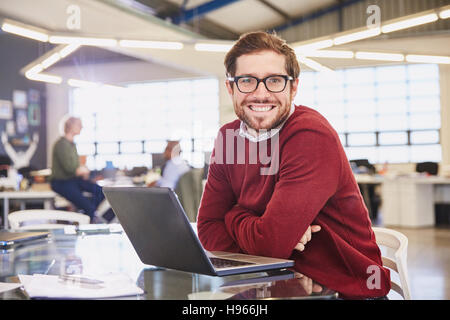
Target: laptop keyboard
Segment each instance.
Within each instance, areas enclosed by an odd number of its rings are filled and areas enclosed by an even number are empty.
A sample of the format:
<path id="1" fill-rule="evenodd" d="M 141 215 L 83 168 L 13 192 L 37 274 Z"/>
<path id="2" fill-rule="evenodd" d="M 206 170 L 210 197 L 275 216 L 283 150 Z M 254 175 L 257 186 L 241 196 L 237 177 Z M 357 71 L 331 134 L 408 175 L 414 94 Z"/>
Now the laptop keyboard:
<path id="1" fill-rule="evenodd" d="M 251 265 L 255 263 L 253 263 L 240 261 L 234 260 L 225 259 L 221 258 L 216 258 L 210 257 L 212 258 L 209 258 L 211 262 L 215 268 L 225 268 L 238 266 Z"/>

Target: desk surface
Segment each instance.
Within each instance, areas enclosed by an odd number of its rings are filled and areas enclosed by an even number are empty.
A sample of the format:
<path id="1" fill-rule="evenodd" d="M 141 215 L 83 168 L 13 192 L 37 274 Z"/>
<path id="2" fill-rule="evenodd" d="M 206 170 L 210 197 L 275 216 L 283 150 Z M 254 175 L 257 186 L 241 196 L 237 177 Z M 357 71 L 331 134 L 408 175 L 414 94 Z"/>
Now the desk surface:
<path id="1" fill-rule="evenodd" d="M 289 271 L 269 273 L 263 272 L 223 277 L 214 277 L 158 268 L 143 264 L 139 259 L 125 234 L 110 234 L 78 236 L 72 235 L 65 235 L 60 231 L 52 233 L 51 240 L 42 241 L 16 248 L 7 252 L 0 251 L 0 282 L 17 282 L 17 274 L 44 274 L 57 275 L 66 273 L 77 274 L 104 275 L 108 273 L 125 273 L 145 291 L 144 295 L 128 297 L 125 299 L 168 299 L 175 300 L 198 299 L 262 299 L 267 298 L 298 299 L 337 298 L 335 292 L 319 285 L 307 277 Z M 0 299 L 27 299 L 21 289 L 0 293 Z"/>
<path id="2" fill-rule="evenodd" d="M 7 191 L 3 192 L 0 192 L 0 198 L 19 199 L 50 199 L 55 197 L 56 193 L 52 191 Z"/>

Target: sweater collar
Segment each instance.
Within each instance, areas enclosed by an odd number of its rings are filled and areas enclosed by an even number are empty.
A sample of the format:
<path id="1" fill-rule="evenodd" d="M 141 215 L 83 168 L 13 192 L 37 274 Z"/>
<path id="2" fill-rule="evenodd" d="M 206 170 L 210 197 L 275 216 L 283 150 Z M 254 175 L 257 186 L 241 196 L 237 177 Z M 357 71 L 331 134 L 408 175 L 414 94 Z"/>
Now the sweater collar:
<path id="1" fill-rule="evenodd" d="M 250 133 L 246 124 L 242 121 L 240 121 L 240 126 L 239 135 L 244 138 L 246 138 L 252 142 L 259 142 L 267 140 L 271 138 L 279 132 L 285 123 L 293 113 L 295 109 L 294 103 L 292 103 L 289 114 L 285 121 L 284 121 L 278 126 L 277 127 L 270 130 L 260 130 L 259 135 L 256 137 L 251 134 Z"/>

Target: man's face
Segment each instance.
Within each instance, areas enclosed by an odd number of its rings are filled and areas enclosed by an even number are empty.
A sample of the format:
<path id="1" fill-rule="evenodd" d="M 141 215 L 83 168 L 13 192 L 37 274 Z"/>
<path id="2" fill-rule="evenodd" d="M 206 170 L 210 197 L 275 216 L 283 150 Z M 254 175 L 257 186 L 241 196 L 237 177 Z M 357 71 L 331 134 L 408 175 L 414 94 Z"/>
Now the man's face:
<path id="1" fill-rule="evenodd" d="M 75 135 L 79 135 L 81 132 L 82 128 L 82 124 L 81 120 L 79 120 L 74 123 L 73 130 Z"/>
<path id="2" fill-rule="evenodd" d="M 233 101 L 234 109 L 237 116 L 241 120 L 249 127 L 255 130 L 259 130 L 264 129 L 269 130 L 275 128 L 288 118 L 292 101 L 297 91 L 298 78 L 291 85 L 291 81 L 288 82 L 285 88 L 282 92 L 277 93 L 269 92 L 261 81 L 256 90 L 250 93 L 241 93 L 233 82 L 226 81 L 228 91 Z M 236 61 L 236 72 L 235 76 L 253 76 L 262 79 L 271 75 L 288 75 L 285 66 L 285 57 L 273 51 L 266 50 L 255 53 L 239 56 Z"/>

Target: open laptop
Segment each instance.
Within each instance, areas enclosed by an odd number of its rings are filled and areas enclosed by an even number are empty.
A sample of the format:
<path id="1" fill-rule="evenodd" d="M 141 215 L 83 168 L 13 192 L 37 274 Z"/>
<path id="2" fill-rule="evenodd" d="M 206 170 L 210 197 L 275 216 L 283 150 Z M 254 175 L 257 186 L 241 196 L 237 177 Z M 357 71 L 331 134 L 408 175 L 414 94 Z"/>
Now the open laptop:
<path id="1" fill-rule="evenodd" d="M 27 231 L 23 232 L 18 232 L 0 231 L 0 248 L 9 247 L 14 245 L 23 244 L 34 240 L 41 239 L 45 238 L 49 236 L 49 232 L 36 232 L 38 231 L 30 232 Z"/>
<path id="2" fill-rule="evenodd" d="M 125 232 L 129 238 L 139 257 L 143 263 L 160 267 L 164 267 L 194 273 L 221 276 L 274 269 L 279 269 L 293 266 L 294 262 L 289 260 L 224 252 L 207 252 L 202 246 L 183 209 L 174 191 L 168 188 L 114 187 L 104 187 L 103 191 Z"/>

